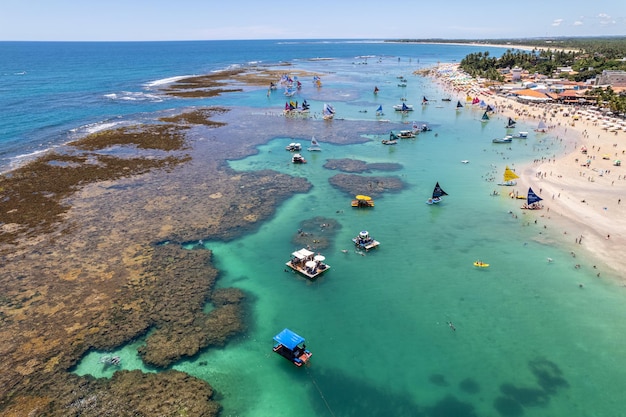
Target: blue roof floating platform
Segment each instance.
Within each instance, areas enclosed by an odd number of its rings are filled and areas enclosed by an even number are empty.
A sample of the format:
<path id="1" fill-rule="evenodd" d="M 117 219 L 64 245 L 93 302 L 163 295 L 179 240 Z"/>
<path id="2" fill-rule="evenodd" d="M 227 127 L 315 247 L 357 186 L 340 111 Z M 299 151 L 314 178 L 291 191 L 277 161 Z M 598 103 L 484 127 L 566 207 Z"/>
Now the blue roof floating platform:
<path id="1" fill-rule="evenodd" d="M 276 342 L 272 350 L 293 363 L 295 365 L 299 367 L 306 363 L 312 355 L 310 351 L 306 349 L 305 339 L 289 329 L 285 328 L 272 339 Z"/>

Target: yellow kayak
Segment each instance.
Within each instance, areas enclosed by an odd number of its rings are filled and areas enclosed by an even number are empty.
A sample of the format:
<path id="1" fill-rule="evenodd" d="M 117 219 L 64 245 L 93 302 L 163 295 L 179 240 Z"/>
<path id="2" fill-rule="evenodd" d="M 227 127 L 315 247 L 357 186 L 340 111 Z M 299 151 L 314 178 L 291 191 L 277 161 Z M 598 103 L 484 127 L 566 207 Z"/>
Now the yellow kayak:
<path id="1" fill-rule="evenodd" d="M 476 261 L 475 263 L 474 261 L 474 266 L 479 267 L 485 268 L 489 267 L 489 265 L 488 263 L 484 263 L 480 261 Z"/>

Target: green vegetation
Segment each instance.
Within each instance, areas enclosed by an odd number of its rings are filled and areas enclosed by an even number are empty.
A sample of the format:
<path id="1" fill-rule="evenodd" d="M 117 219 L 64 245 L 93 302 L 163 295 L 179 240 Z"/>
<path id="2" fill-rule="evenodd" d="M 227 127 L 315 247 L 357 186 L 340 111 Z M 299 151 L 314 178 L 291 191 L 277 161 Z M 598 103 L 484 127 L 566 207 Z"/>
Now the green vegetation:
<path id="1" fill-rule="evenodd" d="M 531 50 L 522 50 L 515 48 L 509 48 L 498 58 L 492 56 L 488 51 L 469 54 L 460 63 L 460 67 L 471 76 L 501 82 L 505 80 L 501 70 L 508 68 L 520 67 L 532 74 L 542 74 L 551 77 L 559 67 L 572 67 L 572 73 L 560 73 L 558 77 L 563 77 L 573 81 L 584 81 L 597 76 L 605 70 L 626 70 L 626 36 L 618 38 L 561 38 L 557 40 L 533 39 L 521 39 L 470 41 L 449 41 L 447 42 L 498 45 L 521 45 L 535 48 Z M 599 106 L 606 107 L 614 112 L 621 113 L 626 113 L 626 93 L 618 94 L 611 88 L 605 89 L 597 88 L 588 93 L 595 97 Z"/>

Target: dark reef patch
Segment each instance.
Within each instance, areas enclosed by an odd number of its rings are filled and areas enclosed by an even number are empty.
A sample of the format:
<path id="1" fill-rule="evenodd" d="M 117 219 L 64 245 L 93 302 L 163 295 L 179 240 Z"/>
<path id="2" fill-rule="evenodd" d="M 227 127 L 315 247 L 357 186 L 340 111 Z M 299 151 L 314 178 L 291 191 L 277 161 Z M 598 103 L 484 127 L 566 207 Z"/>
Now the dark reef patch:
<path id="1" fill-rule="evenodd" d="M 324 168 L 351 173 L 370 173 L 374 171 L 398 171 L 403 167 L 399 164 L 395 163 L 368 163 L 364 161 L 346 158 L 341 159 L 330 159 L 324 164 Z"/>
<path id="2" fill-rule="evenodd" d="M 352 196 L 359 194 L 365 194 L 375 198 L 381 196 L 386 192 L 400 192 L 404 187 L 404 182 L 396 177 L 369 176 L 365 176 L 350 174 L 338 174 L 329 179 L 330 184 L 342 191 Z"/>

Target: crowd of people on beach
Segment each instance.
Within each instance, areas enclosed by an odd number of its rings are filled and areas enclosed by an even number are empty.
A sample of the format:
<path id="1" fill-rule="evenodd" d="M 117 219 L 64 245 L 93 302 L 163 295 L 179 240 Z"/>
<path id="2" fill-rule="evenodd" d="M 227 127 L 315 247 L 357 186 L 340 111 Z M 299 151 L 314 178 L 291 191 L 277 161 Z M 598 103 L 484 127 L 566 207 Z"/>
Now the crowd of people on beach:
<path id="1" fill-rule="evenodd" d="M 552 102 L 539 102 L 521 101 L 509 94 L 499 94 L 462 71 L 457 64 L 441 64 L 430 73 L 449 94 L 456 95 L 463 101 L 465 97 L 476 96 L 492 103 L 496 115 L 529 123 L 546 122 L 548 134 L 533 146 L 534 151 L 544 154 L 517 171 L 526 173 L 519 181 L 525 186 L 532 186 L 552 196 L 547 210 L 540 215 L 542 222 L 552 221 L 562 228 L 577 236 L 575 243 L 603 261 L 615 272 L 626 269 L 626 261 L 621 254 L 619 248 L 626 243 L 626 215 L 620 205 L 622 193 L 626 192 L 626 173 L 619 173 L 621 158 L 626 152 L 626 120 L 612 115 L 605 109 Z M 487 181 L 493 181 L 498 174 L 496 170 L 484 176 Z M 554 150 L 552 157 L 545 156 L 546 151 Z M 578 262 L 574 269 L 583 269 Z M 490 195 L 497 196 L 496 190 Z"/>

